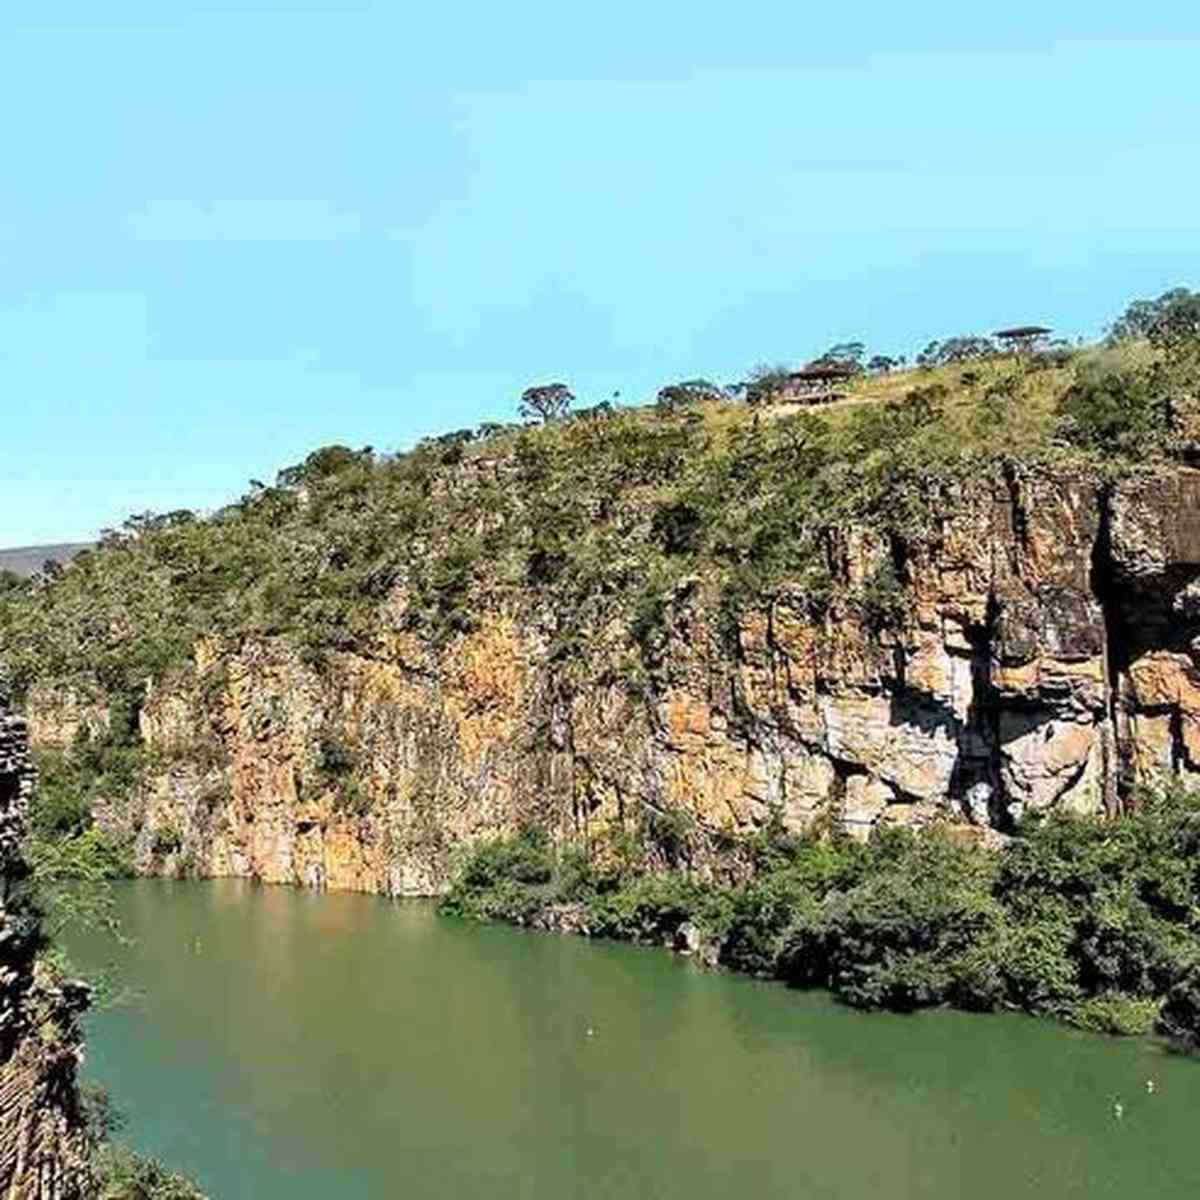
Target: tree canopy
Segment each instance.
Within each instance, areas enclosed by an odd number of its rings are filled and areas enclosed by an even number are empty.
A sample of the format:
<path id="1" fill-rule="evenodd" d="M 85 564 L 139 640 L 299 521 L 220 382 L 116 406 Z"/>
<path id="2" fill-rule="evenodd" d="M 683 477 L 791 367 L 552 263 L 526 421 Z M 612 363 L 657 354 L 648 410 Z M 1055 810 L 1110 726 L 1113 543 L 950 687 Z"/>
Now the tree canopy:
<path id="1" fill-rule="evenodd" d="M 547 384 L 531 386 L 522 393 L 518 411 L 523 419 L 539 420 L 543 423 L 566 415 L 575 401 L 575 396 L 567 385 L 561 382 L 554 382 Z"/>

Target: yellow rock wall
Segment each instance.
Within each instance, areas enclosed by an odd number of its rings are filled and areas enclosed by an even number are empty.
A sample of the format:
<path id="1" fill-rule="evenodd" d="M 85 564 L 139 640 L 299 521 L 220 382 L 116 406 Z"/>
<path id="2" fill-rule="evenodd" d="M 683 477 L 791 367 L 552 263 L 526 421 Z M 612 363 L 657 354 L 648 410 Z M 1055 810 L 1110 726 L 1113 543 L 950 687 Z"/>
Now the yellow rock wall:
<path id="1" fill-rule="evenodd" d="M 716 582 L 689 576 L 667 597 L 664 627 L 642 653 L 636 686 L 615 667 L 630 639 L 617 618 L 582 631 L 580 657 L 564 665 L 552 645 L 553 617 L 533 594 L 511 608 L 476 611 L 472 630 L 435 644 L 406 625 L 407 599 L 399 592 L 381 605 L 372 644 L 314 659 L 284 638 L 233 645 L 203 640 L 191 671 L 151 683 L 139 719 L 151 766 L 136 799 L 102 814 L 115 831 L 133 834 L 140 868 L 409 895 L 444 889 L 467 845 L 532 822 L 566 841 L 591 842 L 608 828 L 671 828 L 695 870 L 708 870 L 720 839 L 779 819 L 795 830 L 823 821 L 864 837 L 880 822 L 951 821 L 990 833 L 1029 810 L 1114 811 L 1131 800 L 1135 783 L 1200 770 L 1200 472 L 1177 470 L 1168 479 L 1106 488 L 1096 481 L 1016 473 L 947 491 L 931 528 L 906 543 L 857 528 L 832 532 L 826 550 L 840 589 L 818 603 L 797 584 L 744 604 L 731 627 Z M 32 716 L 43 745 L 62 744 L 83 719 L 57 692 Z M 881 577 L 893 581 L 872 609 L 869 586 Z M 892 604 L 903 617 L 888 620 L 879 605 Z"/>

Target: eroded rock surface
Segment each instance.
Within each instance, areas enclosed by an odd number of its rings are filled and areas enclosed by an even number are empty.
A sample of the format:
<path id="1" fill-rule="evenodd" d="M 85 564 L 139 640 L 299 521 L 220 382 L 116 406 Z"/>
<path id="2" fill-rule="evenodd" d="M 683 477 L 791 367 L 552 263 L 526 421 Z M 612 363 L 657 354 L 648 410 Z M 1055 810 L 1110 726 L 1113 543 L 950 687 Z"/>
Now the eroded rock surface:
<path id="1" fill-rule="evenodd" d="M 555 617 L 534 596 L 474 613 L 474 629 L 440 645 L 424 642 L 405 626 L 402 590 L 380 607 L 374 645 L 313 661 L 285 638 L 197 646 L 192 670 L 151 684 L 139 720 L 152 765 L 137 795 L 99 813 L 109 828 L 133 838 L 140 870 L 224 875 L 402 895 L 434 893 L 445 886 L 466 844 L 534 821 L 566 841 L 584 841 L 617 823 L 649 830 L 663 860 L 708 870 L 721 839 L 779 818 L 792 830 L 825 821 L 864 836 L 878 823 L 950 820 L 992 837 L 1028 810 L 1117 811 L 1143 780 L 1200 772 L 1200 472 L 1178 469 L 1110 486 L 1097 479 L 1013 472 L 940 492 L 929 529 L 907 541 L 849 528 L 827 538 L 830 570 L 843 587 L 820 607 L 796 584 L 730 610 L 709 580 L 685 578 L 665 600 L 665 620 L 642 656 L 634 686 L 624 662 L 628 616 L 608 613 L 585 630 L 574 660 L 555 642 Z M 90 699 L 51 689 L 30 715 L 46 746 L 104 722 Z"/>
<path id="2" fill-rule="evenodd" d="M 81 985 L 65 983 L 38 957 L 39 939 L 36 921 L 20 902 L 15 888 L 23 873 L 20 849 L 31 778 L 24 723 L 13 716 L 0 698 L 0 875 L 4 890 L 0 916 L 0 1196 L 7 1200 L 72 1200 L 85 1194 L 87 1179 L 83 1129 L 75 1076 L 82 1044 L 77 1020 L 88 999 Z"/>

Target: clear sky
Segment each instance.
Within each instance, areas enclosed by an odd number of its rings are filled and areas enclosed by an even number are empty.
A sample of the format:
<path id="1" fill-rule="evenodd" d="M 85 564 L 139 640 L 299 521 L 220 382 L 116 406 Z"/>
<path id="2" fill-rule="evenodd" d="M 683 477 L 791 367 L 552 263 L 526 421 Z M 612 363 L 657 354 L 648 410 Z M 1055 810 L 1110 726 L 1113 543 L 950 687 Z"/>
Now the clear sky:
<path id="1" fill-rule="evenodd" d="M 0 11 L 0 384 L 5 409 L 0 444 L 0 545 L 87 538 L 134 510 L 213 507 L 328 441 L 397 449 L 428 433 L 511 416 L 523 385 L 563 377 L 584 400 L 643 398 L 674 377 L 737 378 L 755 362 L 803 360 L 835 340 L 860 337 L 875 351 L 910 353 L 932 337 L 1038 320 L 1068 334 L 1098 332 L 1129 299 L 1200 280 L 1200 3 L 1012 0 L 1006 4 L 654 0 L 420 3 L 410 0 L 5 0 Z"/>

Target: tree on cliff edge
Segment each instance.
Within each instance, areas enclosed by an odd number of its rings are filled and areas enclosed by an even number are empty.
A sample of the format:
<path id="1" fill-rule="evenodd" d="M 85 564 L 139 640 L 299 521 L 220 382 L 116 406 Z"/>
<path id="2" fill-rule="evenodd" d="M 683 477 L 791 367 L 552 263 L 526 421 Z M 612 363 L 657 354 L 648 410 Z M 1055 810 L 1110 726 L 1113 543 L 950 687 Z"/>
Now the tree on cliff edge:
<path id="1" fill-rule="evenodd" d="M 547 384 L 531 386 L 522 393 L 518 412 L 522 418 L 529 420 L 539 420 L 543 423 L 566 415 L 576 398 L 567 385 L 561 382 L 555 382 Z"/>
<path id="2" fill-rule="evenodd" d="M 1110 330 L 1109 341 L 1115 343 L 1139 337 L 1144 338 L 1160 349 L 1175 350 L 1200 340 L 1200 294 L 1183 287 L 1169 290 L 1154 300 L 1139 300 L 1132 302 Z"/>

